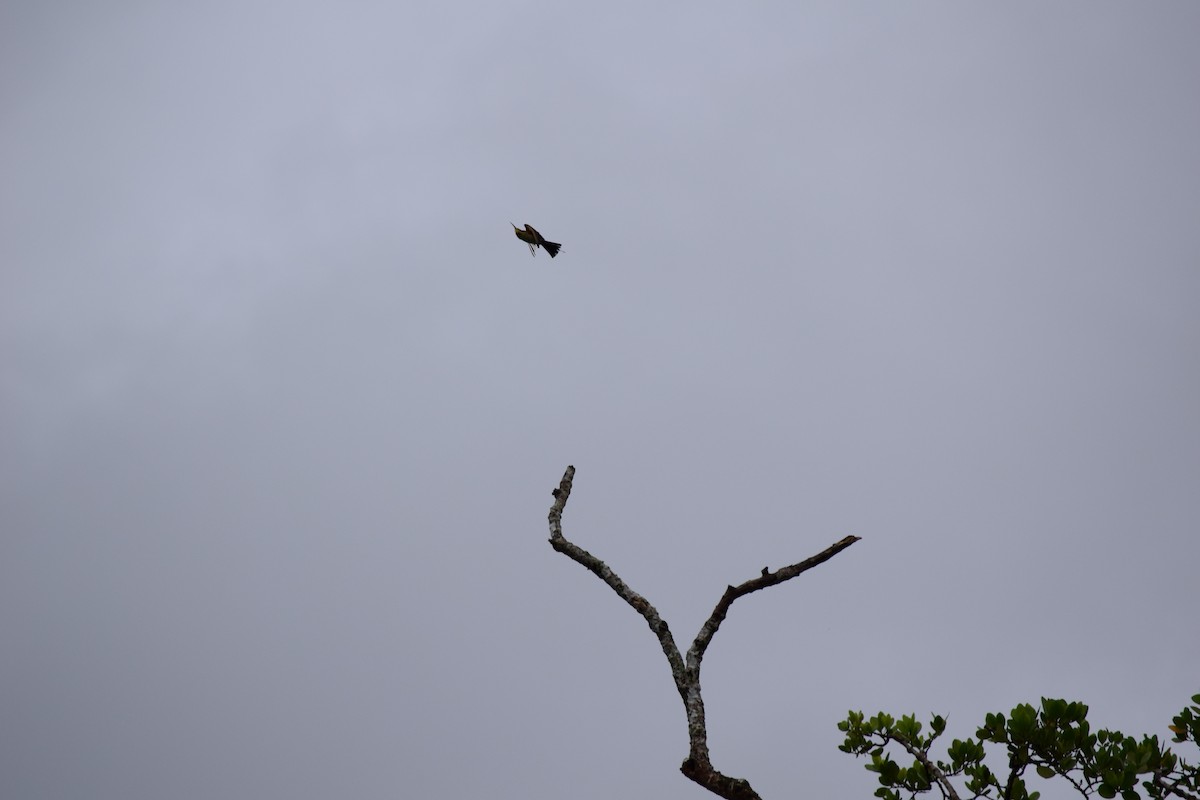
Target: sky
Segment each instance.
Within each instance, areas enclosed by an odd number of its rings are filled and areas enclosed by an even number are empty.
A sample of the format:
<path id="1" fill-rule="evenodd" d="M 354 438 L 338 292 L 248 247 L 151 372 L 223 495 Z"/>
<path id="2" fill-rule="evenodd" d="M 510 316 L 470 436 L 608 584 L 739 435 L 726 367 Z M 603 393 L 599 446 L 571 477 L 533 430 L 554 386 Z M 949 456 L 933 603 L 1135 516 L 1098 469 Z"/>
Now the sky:
<path id="1" fill-rule="evenodd" d="M 877 784 L 839 745 L 837 723 L 851 709 L 948 716 L 948 738 L 970 736 L 985 714 L 1050 695 L 1089 703 L 1093 725 L 1159 735 L 1199 687 L 1200 505 L 1200 7 L 1190 3 L 639 4 L 295 2 L 10 2 L 0 7 L 0 783 L 3 798 L 577 798 L 709 796 L 677 772 L 687 750 L 686 720 L 663 656 L 644 622 L 597 579 L 547 546 L 550 494 L 569 463 L 578 469 L 563 529 L 656 605 L 685 649 L 725 588 L 858 535 L 863 541 L 799 579 L 737 601 L 707 654 L 703 676 L 714 765 L 771 797 L 869 798 Z M 532 258 L 509 224 L 531 224 L 564 249 Z"/>

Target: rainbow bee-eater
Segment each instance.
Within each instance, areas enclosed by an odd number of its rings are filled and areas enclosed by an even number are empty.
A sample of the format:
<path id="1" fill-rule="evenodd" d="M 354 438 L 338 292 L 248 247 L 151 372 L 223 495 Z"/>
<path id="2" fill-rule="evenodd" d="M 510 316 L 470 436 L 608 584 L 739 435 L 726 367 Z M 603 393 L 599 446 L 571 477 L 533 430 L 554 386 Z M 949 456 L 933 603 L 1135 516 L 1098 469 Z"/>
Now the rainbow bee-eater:
<path id="1" fill-rule="evenodd" d="M 561 248 L 561 244 L 548 241 L 535 229 L 527 223 L 523 229 L 517 228 L 516 224 L 510 223 L 513 227 L 516 236 L 528 245 L 531 255 L 535 255 L 535 246 L 540 246 L 544 248 L 552 258 L 556 256 Z"/>

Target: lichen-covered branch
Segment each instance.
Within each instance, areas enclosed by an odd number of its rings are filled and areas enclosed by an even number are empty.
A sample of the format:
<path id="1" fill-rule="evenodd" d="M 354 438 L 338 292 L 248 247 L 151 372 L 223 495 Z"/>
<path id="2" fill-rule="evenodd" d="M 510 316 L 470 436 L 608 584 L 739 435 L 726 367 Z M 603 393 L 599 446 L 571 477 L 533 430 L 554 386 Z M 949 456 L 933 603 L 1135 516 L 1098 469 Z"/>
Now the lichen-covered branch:
<path id="1" fill-rule="evenodd" d="M 859 540 L 858 536 L 847 536 L 820 553 L 804 560 L 780 569 L 773 573 L 764 567 L 759 577 L 747 581 L 737 586 L 728 586 L 709 618 L 702 626 L 687 655 L 687 665 L 698 673 L 706 649 L 725 618 L 732 603 L 739 598 L 754 592 L 785 582 L 818 565 L 827 561 Z"/>
<path id="2" fill-rule="evenodd" d="M 1179 787 L 1181 783 L 1185 785 L 1190 777 L 1186 771 L 1173 781 L 1166 781 L 1162 775 L 1154 775 L 1153 783 L 1160 788 L 1164 797 L 1174 794 L 1187 800 L 1198 800 L 1198 796 Z"/>
<path id="3" fill-rule="evenodd" d="M 569 465 L 558 487 L 553 493 L 555 501 L 549 514 L 550 544 L 557 551 L 566 555 L 596 575 L 646 620 L 647 624 L 658 639 L 669 664 L 676 684 L 687 703 L 687 698 L 683 688 L 687 682 L 684 663 L 669 627 L 656 610 L 646 599 L 634 591 L 609 567 L 601 560 L 582 548 L 567 540 L 563 537 L 561 518 L 571 491 L 575 468 Z"/>
<path id="4" fill-rule="evenodd" d="M 898 738 L 891 739 L 897 742 L 924 767 L 926 771 L 934 780 L 938 786 L 945 800 L 960 800 L 957 791 L 944 771 L 938 767 L 934 760 L 929 758 L 927 751 L 915 746 L 906 740 Z"/>
<path id="5" fill-rule="evenodd" d="M 771 573 L 765 567 L 760 576 L 736 586 L 729 586 L 688 650 L 686 662 L 682 657 L 667 624 L 652 605 L 642 596 L 634 591 L 602 560 L 566 539 L 562 532 L 562 516 L 572 489 L 575 468 L 569 465 L 558 487 L 552 493 L 555 499 L 549 513 L 550 543 L 552 547 L 583 566 L 602 580 L 621 598 L 642 616 L 659 641 L 684 704 L 688 722 L 689 754 L 680 769 L 685 776 L 726 800 L 761 800 L 747 781 L 724 775 L 712 766 L 709 755 L 704 707 L 700 684 L 700 667 L 704 653 L 733 602 L 744 595 L 784 582 L 828 560 L 857 541 L 859 537 L 849 536 L 814 556 Z"/>

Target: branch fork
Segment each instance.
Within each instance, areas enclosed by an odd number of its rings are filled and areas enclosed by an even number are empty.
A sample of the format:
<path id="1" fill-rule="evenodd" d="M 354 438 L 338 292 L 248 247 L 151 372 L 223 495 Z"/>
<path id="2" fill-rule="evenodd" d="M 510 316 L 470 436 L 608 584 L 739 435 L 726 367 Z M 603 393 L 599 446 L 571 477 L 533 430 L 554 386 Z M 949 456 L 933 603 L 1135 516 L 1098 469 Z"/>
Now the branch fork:
<path id="1" fill-rule="evenodd" d="M 748 781 L 724 775 L 712 766 L 708 748 L 704 706 L 700 683 L 700 669 L 704 654 L 734 601 L 748 594 L 783 583 L 832 558 L 859 540 L 858 536 L 847 536 L 814 556 L 772 572 L 765 566 L 759 576 L 736 586 L 729 585 L 683 657 L 666 622 L 646 599 L 634 591 L 603 561 L 565 538 L 562 531 L 562 516 L 572 489 L 575 467 L 568 466 L 557 488 L 551 492 L 555 499 L 548 516 L 551 546 L 592 572 L 643 617 L 658 640 L 669 665 L 677 689 L 683 701 L 688 722 L 689 752 L 680 769 L 686 777 L 726 800 L 761 800 Z"/>

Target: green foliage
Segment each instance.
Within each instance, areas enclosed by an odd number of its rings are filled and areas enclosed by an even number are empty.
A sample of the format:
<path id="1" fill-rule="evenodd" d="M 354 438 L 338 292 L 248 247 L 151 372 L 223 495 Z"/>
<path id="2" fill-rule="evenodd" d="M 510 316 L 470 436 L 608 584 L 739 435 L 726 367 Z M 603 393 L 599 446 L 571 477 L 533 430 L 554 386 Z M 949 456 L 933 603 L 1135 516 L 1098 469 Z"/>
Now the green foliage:
<path id="1" fill-rule="evenodd" d="M 1042 697 L 1039 708 L 1021 703 L 1008 714 L 987 714 L 974 739 L 954 739 L 946 749 L 947 762 L 929 755 L 936 740 L 946 731 L 946 718 L 933 716 L 927 734 L 913 714 L 897 718 L 881 712 L 869 718 L 854 710 L 837 726 L 846 735 L 840 750 L 869 759 L 865 769 L 878 775 L 879 787 L 874 794 L 883 800 L 910 799 L 935 789 L 947 800 L 986 798 L 993 800 L 1037 800 L 1038 792 L 1028 790 L 1025 777 L 1030 766 L 1041 779 L 1063 779 L 1087 799 L 1094 794 L 1107 799 L 1137 800 L 1144 795 L 1153 800 L 1175 796 L 1191 800 L 1200 800 L 1200 768 L 1183 760 L 1159 743 L 1158 736 L 1146 736 L 1139 740 L 1116 731 L 1102 730 L 1093 732 L 1087 720 L 1087 705 Z M 1173 742 L 1200 744 L 1200 695 L 1194 695 L 1192 704 L 1172 719 Z M 994 771 L 985 764 L 988 744 L 1001 747 L 1007 752 L 1007 766 Z"/>

